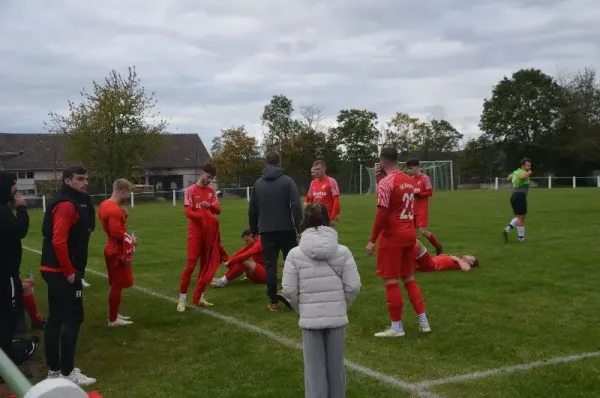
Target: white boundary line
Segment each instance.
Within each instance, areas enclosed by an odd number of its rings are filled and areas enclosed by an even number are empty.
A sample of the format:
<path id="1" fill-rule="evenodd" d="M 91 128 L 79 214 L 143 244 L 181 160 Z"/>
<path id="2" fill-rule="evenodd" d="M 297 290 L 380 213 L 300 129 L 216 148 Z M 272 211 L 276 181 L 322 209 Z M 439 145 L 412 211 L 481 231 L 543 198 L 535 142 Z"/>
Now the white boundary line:
<path id="1" fill-rule="evenodd" d="M 587 359 L 589 358 L 600 357 L 600 351 L 581 354 L 559 357 L 528 363 L 492 369 L 443 378 L 432 380 L 427 380 L 415 383 L 416 388 L 424 390 L 441 385 L 471 381 L 492 376 L 504 375 L 523 371 L 545 366 L 560 364 Z"/>
<path id="2" fill-rule="evenodd" d="M 302 345 L 298 342 L 279 335 L 267 330 L 245 322 L 233 317 L 221 314 L 215 311 L 188 305 L 188 308 L 196 310 L 203 314 L 216 318 L 239 328 L 268 338 L 290 348 L 298 350 L 302 350 Z M 382 383 L 410 392 L 414 393 L 420 397 L 429 398 L 442 398 L 438 395 L 427 391 L 425 387 L 420 387 L 415 384 L 405 382 L 392 376 L 386 375 L 364 366 L 360 365 L 349 360 L 345 360 L 345 366 L 350 369 L 362 374 L 370 377 Z M 133 289 L 150 296 L 157 298 L 176 304 L 179 303 L 177 299 L 134 284 Z M 86 271 L 100 277 L 107 278 L 106 274 L 87 268 Z M 25 246 L 22 249 L 41 255 L 41 251 Z"/>

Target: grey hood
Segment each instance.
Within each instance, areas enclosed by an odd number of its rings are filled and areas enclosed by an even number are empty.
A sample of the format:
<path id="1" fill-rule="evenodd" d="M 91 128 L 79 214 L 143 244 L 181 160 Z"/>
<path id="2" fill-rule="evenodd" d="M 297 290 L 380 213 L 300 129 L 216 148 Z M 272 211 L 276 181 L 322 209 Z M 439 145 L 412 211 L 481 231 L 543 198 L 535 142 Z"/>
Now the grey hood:
<path id="1" fill-rule="evenodd" d="M 284 175 L 283 170 L 281 167 L 272 165 L 265 165 L 263 169 L 263 172 L 262 177 L 267 180 L 275 180 L 280 177 Z"/>
<path id="2" fill-rule="evenodd" d="M 307 229 L 302 233 L 299 245 L 300 249 L 309 257 L 316 260 L 327 260 L 334 256 L 338 248 L 338 233 L 332 228 L 324 226 L 320 226 L 317 228 L 311 228 Z"/>

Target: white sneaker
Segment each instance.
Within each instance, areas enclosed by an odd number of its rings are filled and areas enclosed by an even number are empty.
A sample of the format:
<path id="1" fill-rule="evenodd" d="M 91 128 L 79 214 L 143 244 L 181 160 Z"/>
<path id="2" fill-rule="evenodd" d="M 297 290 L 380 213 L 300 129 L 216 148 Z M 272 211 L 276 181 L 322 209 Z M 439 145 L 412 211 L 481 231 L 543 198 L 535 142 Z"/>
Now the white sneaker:
<path id="1" fill-rule="evenodd" d="M 96 383 L 97 380 L 93 378 L 87 376 L 81 373 L 80 369 L 76 368 L 75 367 L 69 376 L 65 376 L 61 375 L 60 377 L 65 378 L 76 384 L 80 386 L 87 386 Z"/>
<path id="2" fill-rule="evenodd" d="M 118 318 L 120 319 L 127 320 L 127 321 L 131 319 L 130 317 L 121 315 L 122 314 L 118 314 Z"/>
<path id="3" fill-rule="evenodd" d="M 425 333 L 429 333 L 431 332 L 431 328 L 428 322 L 429 321 L 419 321 L 419 328 L 421 332 Z"/>
<path id="4" fill-rule="evenodd" d="M 134 322 L 117 317 L 117 318 L 114 322 L 108 321 L 108 325 L 109 327 L 120 326 L 124 326 L 132 324 Z"/>
<path id="5" fill-rule="evenodd" d="M 225 287 L 230 283 L 226 280 L 225 280 L 218 278 L 220 279 L 213 279 L 212 283 L 211 281 L 211 286 L 215 288 L 221 288 Z"/>
<path id="6" fill-rule="evenodd" d="M 180 312 L 184 312 L 186 308 L 186 301 L 180 299 L 177 306 L 177 311 Z"/>
<path id="7" fill-rule="evenodd" d="M 382 337 L 386 338 L 397 337 L 404 337 L 405 333 L 403 329 L 398 329 L 390 328 L 382 332 L 375 333 L 374 337 Z"/>
<path id="8" fill-rule="evenodd" d="M 59 378 L 61 375 L 60 371 L 56 371 L 48 370 L 48 373 L 47 378 L 50 379 Z"/>
<path id="9" fill-rule="evenodd" d="M 81 279 L 82 287 L 85 288 L 90 288 L 88 287 L 92 286 L 83 279 Z"/>

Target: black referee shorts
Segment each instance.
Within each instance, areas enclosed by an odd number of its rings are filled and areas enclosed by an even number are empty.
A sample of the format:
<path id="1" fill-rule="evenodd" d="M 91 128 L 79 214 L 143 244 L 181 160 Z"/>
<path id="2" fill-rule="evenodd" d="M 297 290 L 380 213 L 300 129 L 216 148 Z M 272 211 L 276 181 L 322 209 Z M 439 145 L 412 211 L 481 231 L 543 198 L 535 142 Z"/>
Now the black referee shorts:
<path id="1" fill-rule="evenodd" d="M 510 199 L 511 206 L 513 210 L 513 214 L 519 216 L 523 216 L 527 214 L 527 194 L 524 192 L 513 192 Z"/>

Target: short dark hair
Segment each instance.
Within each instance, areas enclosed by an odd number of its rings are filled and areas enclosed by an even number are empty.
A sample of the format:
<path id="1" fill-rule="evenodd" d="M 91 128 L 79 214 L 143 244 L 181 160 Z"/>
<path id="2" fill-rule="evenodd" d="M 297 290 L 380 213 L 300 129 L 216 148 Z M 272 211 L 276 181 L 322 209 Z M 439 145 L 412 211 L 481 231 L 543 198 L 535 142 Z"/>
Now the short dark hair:
<path id="1" fill-rule="evenodd" d="M 380 159 L 385 161 L 394 163 L 398 162 L 399 155 L 397 150 L 395 148 L 389 147 L 385 147 L 383 148 L 382 148 L 379 155 Z"/>
<path id="2" fill-rule="evenodd" d="M 84 175 L 88 173 L 88 172 L 84 167 L 80 166 L 70 166 L 63 170 L 62 175 L 62 179 L 72 179 L 74 175 Z"/>
<path id="3" fill-rule="evenodd" d="M 281 161 L 281 159 L 280 154 L 274 151 L 273 151 L 266 153 L 266 164 L 271 165 L 280 165 Z"/>
<path id="4" fill-rule="evenodd" d="M 526 157 L 525 157 L 521 159 L 520 164 L 521 166 L 525 165 L 526 161 L 527 162 L 531 163 L 531 159 L 530 159 Z"/>
<path id="5" fill-rule="evenodd" d="M 325 167 L 326 169 L 326 162 L 324 160 L 318 159 L 319 160 L 314 161 L 312 165 L 313 167 L 318 165 L 322 165 L 324 169 Z"/>
<path id="6" fill-rule="evenodd" d="M 205 163 L 201 168 L 201 172 L 202 171 L 214 177 L 216 176 L 217 172 L 217 170 L 215 166 L 209 163 Z"/>
<path id="7" fill-rule="evenodd" d="M 406 166 L 409 167 L 419 167 L 420 163 L 418 159 L 411 159 L 407 161 Z"/>
<path id="8" fill-rule="evenodd" d="M 251 233 L 250 229 L 244 229 L 241 235 L 242 239 L 243 238 L 247 236 L 252 236 L 252 231 Z"/>
<path id="9" fill-rule="evenodd" d="M 479 262 L 478 258 L 474 256 L 475 258 L 475 259 L 472 265 L 470 266 L 473 267 L 477 267 L 479 266 Z"/>
<path id="10" fill-rule="evenodd" d="M 315 203 L 309 203 L 305 208 L 303 214 L 303 218 L 300 227 L 300 232 L 302 232 L 309 228 L 317 228 L 320 226 L 330 226 L 330 220 L 327 208 L 322 204 L 317 202 Z"/>

